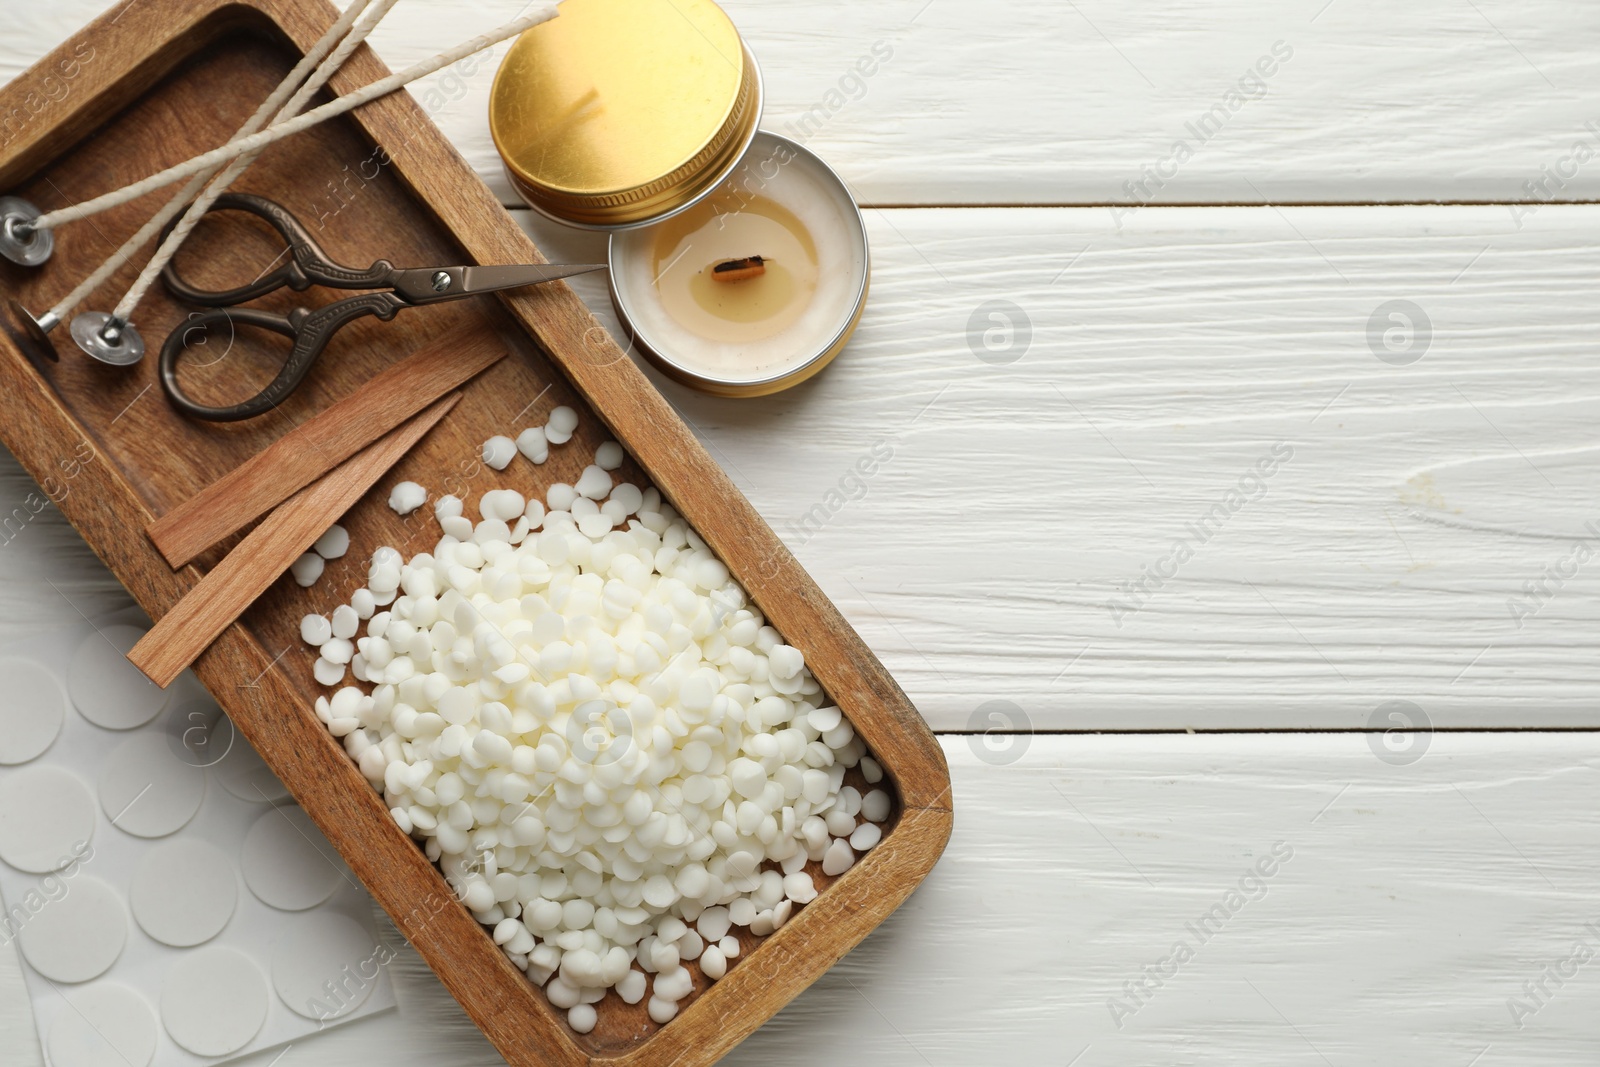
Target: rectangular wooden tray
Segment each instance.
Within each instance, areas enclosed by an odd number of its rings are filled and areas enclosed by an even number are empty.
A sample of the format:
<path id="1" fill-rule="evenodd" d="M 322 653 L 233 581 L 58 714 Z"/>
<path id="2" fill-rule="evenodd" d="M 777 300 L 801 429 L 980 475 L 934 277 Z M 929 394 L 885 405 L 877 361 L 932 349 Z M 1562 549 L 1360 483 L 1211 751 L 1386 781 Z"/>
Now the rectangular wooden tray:
<path id="1" fill-rule="evenodd" d="M 932 735 L 900 689 L 666 403 L 565 284 L 516 293 L 407 312 L 390 324 L 368 319 L 342 331 L 299 392 L 272 415 L 238 425 L 196 424 L 174 414 L 156 384 L 154 355 L 122 371 L 88 361 L 59 330 L 60 363 L 34 362 L 14 337 L 0 335 L 0 436 L 147 612 L 158 619 L 220 558 L 226 544 L 174 573 L 142 533 L 147 524 L 382 368 L 429 342 L 451 338 L 495 338 L 513 353 L 470 384 L 459 406 L 344 519 L 354 547 L 309 590 L 281 580 L 197 661 L 195 672 L 501 1054 L 512 1064 L 711 1064 L 823 973 L 901 903 L 932 868 L 952 829 L 948 769 Z M 297 635 L 299 618 L 342 602 L 364 581 L 367 556 L 380 544 L 421 552 L 439 536 L 427 509 L 403 520 L 383 503 L 401 477 L 470 499 L 499 484 L 541 494 L 553 480 L 573 481 L 596 445 L 612 436 L 630 453 L 621 475 L 659 488 L 726 563 L 771 623 L 795 646 L 883 765 L 896 792 L 896 809 L 883 842 L 770 938 L 748 938 L 740 961 L 716 984 L 696 975 L 696 996 L 663 1028 L 610 994 L 595 1032 L 581 1036 L 492 942 L 315 716 L 311 657 Z M 91 24 L 0 92 L 0 193 L 24 196 L 47 210 L 115 188 L 223 142 L 337 15 L 324 0 L 128 0 Z M 271 148 L 236 187 L 273 196 L 307 221 L 331 255 L 353 265 L 386 256 L 403 265 L 532 262 L 539 252 L 407 93 L 398 93 Z M 171 194 L 170 189 L 61 229 L 54 259 L 35 271 L 0 263 L 0 291 L 39 314 L 100 263 Z M 484 468 L 478 450 L 488 436 L 538 424 L 557 403 L 580 411 L 580 434 L 540 468 L 519 461 L 502 474 Z M 189 313 L 156 286 L 135 318 L 152 350 Z M 265 371 L 255 338 L 239 337 L 221 347 L 211 371 L 219 382 Z M 364 46 L 330 84 L 344 93 L 389 73 Z M 107 309 L 130 283 L 143 258 L 125 266 L 90 303 Z M 196 263 L 228 263 L 238 248 L 199 233 Z M 277 310 L 327 297 L 283 293 L 263 302 Z"/>

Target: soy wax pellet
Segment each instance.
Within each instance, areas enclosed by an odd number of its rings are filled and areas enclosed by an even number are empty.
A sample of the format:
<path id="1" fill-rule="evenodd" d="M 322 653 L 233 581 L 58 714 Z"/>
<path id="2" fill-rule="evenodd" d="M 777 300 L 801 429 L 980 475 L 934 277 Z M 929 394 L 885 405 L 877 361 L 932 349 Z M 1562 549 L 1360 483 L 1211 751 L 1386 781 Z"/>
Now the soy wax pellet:
<path id="1" fill-rule="evenodd" d="M 880 823 L 888 818 L 891 808 L 891 799 L 886 791 L 874 789 L 870 791 L 862 798 L 861 807 L 861 815 L 871 822 Z"/>
<path id="2" fill-rule="evenodd" d="M 571 508 L 578 497 L 577 492 L 573 486 L 565 483 L 554 483 L 547 490 L 546 503 L 551 511 L 566 512 Z"/>
<path id="3" fill-rule="evenodd" d="M 307 643 L 314 646 L 320 646 L 329 640 L 333 635 L 331 622 L 326 616 L 315 614 L 308 614 L 301 619 L 300 632 L 302 639 Z"/>
<path id="4" fill-rule="evenodd" d="M 549 443 L 558 445 L 563 444 L 570 440 L 578 424 L 577 413 L 571 408 L 563 405 L 555 407 L 550 413 L 543 431 Z"/>
<path id="5" fill-rule="evenodd" d="M 836 876 L 844 873 L 854 865 L 855 856 L 848 842 L 842 838 L 837 838 L 829 845 L 824 855 L 822 862 L 823 873 L 829 876 Z"/>
<path id="6" fill-rule="evenodd" d="M 802 905 L 808 903 L 818 895 L 810 876 L 804 872 L 800 871 L 786 876 L 783 881 L 784 894 L 791 900 Z"/>
<path id="7" fill-rule="evenodd" d="M 353 638 L 359 628 L 360 618 L 355 608 L 349 605 L 341 605 L 333 610 L 331 621 L 331 635 L 336 638 L 345 639 Z"/>
<path id="8" fill-rule="evenodd" d="M 734 925 L 748 927 L 754 920 L 758 910 L 748 897 L 738 897 L 729 907 L 730 917 Z"/>
<path id="9" fill-rule="evenodd" d="M 727 908 L 718 906 L 706 909 L 699 917 L 696 924 L 697 930 L 706 941 L 713 943 L 721 940 L 728 932 L 731 922 Z"/>
<path id="10" fill-rule="evenodd" d="M 807 718 L 810 725 L 820 733 L 825 733 L 838 727 L 842 719 L 841 711 L 836 707 L 824 707 L 809 712 Z"/>
<path id="11" fill-rule="evenodd" d="M 597 1014 L 595 1008 L 588 1004 L 579 1004 L 568 1010 L 568 1025 L 576 1032 L 582 1034 L 590 1033 L 595 1027 L 597 1023 Z"/>
<path id="12" fill-rule="evenodd" d="M 349 533 L 340 525 L 334 524 L 313 544 L 313 551 L 328 561 L 342 557 L 348 549 L 350 541 Z"/>
<path id="13" fill-rule="evenodd" d="M 498 471 L 506 468 L 517 454 L 517 446 L 513 440 L 503 435 L 496 435 L 485 441 L 482 447 L 482 459 L 485 464 Z"/>
<path id="14" fill-rule="evenodd" d="M 580 991 L 560 977 L 551 980 L 545 987 L 546 993 L 555 1007 L 569 1010 L 580 1002 Z"/>
<path id="15" fill-rule="evenodd" d="M 427 498 L 426 490 L 418 483 L 411 481 L 402 481 L 392 488 L 387 504 L 399 515 L 408 515 L 424 504 Z"/>
<path id="16" fill-rule="evenodd" d="M 339 664 L 319 656 L 313 667 L 313 674 L 317 682 L 325 686 L 337 685 L 345 676 L 346 668 L 343 664 Z"/>
<path id="17" fill-rule="evenodd" d="M 537 465 L 545 463 L 548 458 L 548 441 L 543 427 L 531 427 L 522 431 L 515 440 L 518 451 L 531 462 Z"/>
<path id="18" fill-rule="evenodd" d="M 479 507 L 480 515 L 486 519 L 496 519 L 509 522 L 523 515 L 526 502 L 521 494 L 513 490 L 502 489 L 488 491 L 480 498 Z"/>
<path id="19" fill-rule="evenodd" d="M 296 559 L 290 566 L 291 573 L 297 584 L 303 587 L 311 587 L 321 576 L 325 567 L 325 562 L 321 556 L 308 552 Z"/>
<path id="20" fill-rule="evenodd" d="M 603 500 L 610 492 L 613 486 L 613 481 L 609 474 L 598 465 L 589 465 L 584 471 L 574 486 L 579 495 L 592 500 Z"/>
<path id="21" fill-rule="evenodd" d="M 636 1004 L 643 1000 L 648 987 L 648 980 L 642 972 L 630 970 L 616 985 L 617 993 L 625 1003 L 632 1005 Z"/>
<path id="22" fill-rule="evenodd" d="M 602 443 L 596 450 L 595 457 L 595 465 L 606 471 L 613 471 L 619 468 L 623 462 L 624 454 L 621 445 L 613 440 Z"/>
<path id="23" fill-rule="evenodd" d="M 678 1014 L 678 1007 L 676 1002 L 653 996 L 649 1000 L 647 1008 L 650 1018 L 657 1023 L 664 1025 L 672 1020 Z"/>

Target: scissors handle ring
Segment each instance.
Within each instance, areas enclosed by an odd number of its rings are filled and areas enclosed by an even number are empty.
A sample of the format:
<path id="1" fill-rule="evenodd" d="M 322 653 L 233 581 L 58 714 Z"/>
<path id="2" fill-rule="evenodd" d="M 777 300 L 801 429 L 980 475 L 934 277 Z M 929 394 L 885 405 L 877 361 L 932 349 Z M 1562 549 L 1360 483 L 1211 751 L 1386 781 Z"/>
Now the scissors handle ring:
<path id="1" fill-rule="evenodd" d="M 337 329 L 357 318 L 370 315 L 389 321 L 406 304 L 391 293 L 383 292 L 359 295 L 312 311 L 298 309 L 287 316 L 252 308 L 221 308 L 199 313 L 174 329 L 166 340 L 160 353 L 159 372 L 164 391 L 175 408 L 190 417 L 217 422 L 240 421 L 262 415 L 278 406 L 300 384 Z M 187 348 L 190 333 L 226 324 L 256 326 L 291 338 L 295 345 L 274 379 L 255 396 L 233 405 L 211 406 L 197 402 L 184 393 L 178 378 L 178 361 Z"/>
<path id="2" fill-rule="evenodd" d="M 178 272 L 175 258 L 168 260 L 161 274 L 168 291 L 180 299 L 203 306 L 222 307 L 238 304 L 284 287 L 300 292 L 313 284 L 346 289 L 380 288 L 388 284 L 395 267 L 390 261 L 380 259 L 366 269 L 350 268 L 334 261 L 322 250 L 302 223 L 284 207 L 267 198 L 246 193 L 228 192 L 219 196 L 206 212 L 240 211 L 255 215 L 270 225 L 288 244 L 288 262 L 248 284 L 228 290 L 204 290 L 191 285 Z M 162 241 L 168 237 L 179 221 L 174 218 L 163 230 Z"/>

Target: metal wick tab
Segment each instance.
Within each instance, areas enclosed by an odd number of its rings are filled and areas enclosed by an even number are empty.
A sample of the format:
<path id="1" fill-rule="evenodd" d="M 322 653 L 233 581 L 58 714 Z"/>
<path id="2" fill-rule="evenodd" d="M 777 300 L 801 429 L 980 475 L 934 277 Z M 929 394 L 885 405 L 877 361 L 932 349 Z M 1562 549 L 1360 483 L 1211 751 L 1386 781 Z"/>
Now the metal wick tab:
<path id="1" fill-rule="evenodd" d="M 145 346 L 141 336 L 131 322 L 119 319 L 109 313 L 92 311 L 79 314 L 71 322 L 70 331 L 79 348 L 94 359 L 113 366 L 127 366 L 140 362 L 145 352 Z"/>
<path id="2" fill-rule="evenodd" d="M 40 358 L 53 362 L 59 362 L 59 357 L 47 334 L 61 322 L 52 310 L 36 318 L 15 299 L 6 301 L 11 326 L 15 328 L 11 331 L 13 340 L 19 343 L 27 342 L 24 347 L 37 364 Z"/>
<path id="3" fill-rule="evenodd" d="M 43 214 L 35 205 L 20 197 L 0 197 L 0 256 L 21 266 L 36 267 L 47 261 L 53 253 L 54 239 L 52 230 L 36 228 L 31 224 Z"/>

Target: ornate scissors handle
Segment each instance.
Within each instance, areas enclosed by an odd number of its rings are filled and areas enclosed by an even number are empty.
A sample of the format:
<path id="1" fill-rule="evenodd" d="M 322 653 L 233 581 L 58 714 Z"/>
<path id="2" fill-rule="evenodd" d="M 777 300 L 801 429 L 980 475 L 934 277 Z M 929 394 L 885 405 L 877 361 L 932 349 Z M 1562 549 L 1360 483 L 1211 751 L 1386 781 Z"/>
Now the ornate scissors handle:
<path id="1" fill-rule="evenodd" d="M 290 255 L 285 264 L 246 285 L 223 291 L 200 289 L 187 282 L 178 272 L 175 259 L 168 262 L 162 272 L 163 282 L 175 297 L 202 306 L 225 308 L 285 287 L 301 292 L 312 285 L 349 289 L 381 288 L 388 285 L 395 269 L 391 262 L 380 259 L 364 270 L 347 267 L 334 261 L 322 250 L 299 220 L 284 207 L 267 198 L 251 194 L 228 192 L 218 197 L 207 213 L 230 210 L 247 212 L 264 220 L 286 241 Z M 176 224 L 175 219 L 163 232 L 163 240 Z"/>
<path id="2" fill-rule="evenodd" d="M 201 313 L 172 331 L 161 350 L 159 368 L 162 386 L 172 404 L 185 415 L 210 421 L 229 422 L 252 418 L 274 409 L 298 386 L 337 330 L 353 320 L 370 314 L 387 321 L 408 304 L 388 291 L 350 297 L 315 310 L 297 309 L 286 316 L 253 308 L 221 308 Z M 237 325 L 255 326 L 292 338 L 293 347 L 275 378 L 255 396 L 233 405 L 211 406 L 197 402 L 184 393 L 178 377 L 178 361 L 187 349 L 190 335 L 198 330 L 209 334 L 213 328 L 227 327 L 230 331 Z"/>

